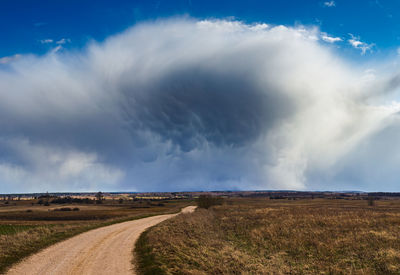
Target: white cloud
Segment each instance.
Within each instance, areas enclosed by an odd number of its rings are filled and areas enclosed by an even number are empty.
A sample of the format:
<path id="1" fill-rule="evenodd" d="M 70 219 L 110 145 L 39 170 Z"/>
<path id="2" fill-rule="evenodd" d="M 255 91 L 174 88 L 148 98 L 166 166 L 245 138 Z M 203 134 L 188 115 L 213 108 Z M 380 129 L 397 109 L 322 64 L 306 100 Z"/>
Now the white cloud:
<path id="1" fill-rule="evenodd" d="M 67 38 L 63 38 L 61 39 L 57 41 L 56 40 L 56 44 L 62 45 L 68 43 L 72 42 L 71 41 L 71 40 Z"/>
<path id="2" fill-rule="evenodd" d="M 64 48 L 60 45 L 57 45 L 57 46 L 51 49 L 50 53 L 54 54 L 61 50 L 62 49 Z"/>
<path id="3" fill-rule="evenodd" d="M 22 56 L 19 54 L 15 54 L 15 55 L 3 57 L 0 58 L 0 64 L 7 64 L 12 62 L 20 58 Z"/>
<path id="4" fill-rule="evenodd" d="M 102 190 L 106 189 L 133 190 L 266 189 L 338 189 L 336 182 L 347 180 L 350 184 L 345 188 L 361 189 L 372 171 L 356 170 L 358 181 L 350 183 L 352 176 L 340 163 L 353 164 L 361 161 L 355 151 L 367 141 L 372 139 L 397 120 L 398 102 L 387 103 L 390 91 L 398 89 L 399 76 L 382 73 L 372 65 L 367 69 L 347 62 L 332 52 L 329 46 L 313 38 L 325 36 L 315 28 L 278 26 L 250 25 L 235 21 L 164 20 L 136 26 L 101 43 L 93 43 L 79 53 L 65 51 L 61 54 L 54 52 L 41 57 L 24 56 L 12 66 L 13 70 L 0 73 L 0 182 L 4 190 Z M 393 171 L 381 171 L 382 181 L 395 184 Z M 374 150 L 363 149 L 362 159 L 375 159 Z M 357 49 L 364 45 L 353 38 Z M 386 167 L 396 167 L 394 162 Z M 386 150 L 393 153 L 389 145 Z"/>
<path id="5" fill-rule="evenodd" d="M 336 5 L 335 1 L 326 1 L 325 3 L 324 1 L 324 6 L 329 7 L 335 7 Z"/>
<path id="6" fill-rule="evenodd" d="M 250 26 L 250 29 L 256 31 L 264 31 L 269 28 L 269 25 L 264 23 L 259 23 L 261 24 L 257 24 Z"/>
<path id="7" fill-rule="evenodd" d="M 39 41 L 41 42 L 39 43 L 46 44 L 52 43 L 55 41 L 52 39 L 44 39 Z"/>
<path id="8" fill-rule="evenodd" d="M 100 161 L 96 153 L 79 152 L 74 149 L 70 149 L 59 147 L 39 145 L 32 144 L 29 140 L 19 138 L 17 139 L 0 140 L 0 144 L 12 150 L 23 159 L 25 164 L 21 165 L 4 162 L 0 162 L 0 182 L 12 182 L 14 185 L 14 191 L 23 192 L 36 192 L 39 185 L 41 190 L 54 191 L 64 190 L 67 191 L 72 189 L 77 191 L 98 190 L 100 187 L 112 190 L 119 181 L 124 178 L 124 173 L 117 168 L 108 166 Z"/>
<path id="9" fill-rule="evenodd" d="M 322 32 L 321 35 L 321 39 L 326 42 L 331 43 L 333 43 L 343 41 L 340 37 L 332 37 L 330 36 L 326 33 Z"/>
<path id="10" fill-rule="evenodd" d="M 60 39 L 56 41 L 55 41 L 52 39 L 46 39 L 40 40 L 40 43 L 44 44 L 48 44 L 55 43 L 59 45 L 63 45 L 69 43 L 71 43 L 71 40 L 68 38 L 62 38 Z"/>
<path id="11" fill-rule="evenodd" d="M 307 39 L 313 41 L 318 41 L 320 36 L 321 36 L 319 31 L 318 28 L 308 28 L 304 26 L 299 25 L 296 29 L 297 31 L 296 36 L 300 36 L 305 39 Z M 282 26 L 278 26 L 278 28 L 284 27 Z"/>
<path id="12" fill-rule="evenodd" d="M 357 49 L 361 50 L 361 54 L 363 55 L 368 51 L 372 51 L 372 48 L 376 45 L 372 43 L 370 44 L 360 41 L 360 38 L 353 35 L 354 34 L 349 34 L 351 37 L 348 41 L 351 46 Z"/>

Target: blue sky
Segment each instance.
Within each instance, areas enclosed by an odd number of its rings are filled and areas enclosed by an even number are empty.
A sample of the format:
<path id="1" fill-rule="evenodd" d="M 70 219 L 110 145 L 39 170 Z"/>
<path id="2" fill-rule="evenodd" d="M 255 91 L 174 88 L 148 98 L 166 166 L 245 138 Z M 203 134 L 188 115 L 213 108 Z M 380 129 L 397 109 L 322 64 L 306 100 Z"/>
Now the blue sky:
<path id="1" fill-rule="evenodd" d="M 91 40 L 101 41 L 109 36 L 122 31 L 138 22 L 183 15 L 204 19 L 211 18 L 234 18 L 248 23 L 261 22 L 273 24 L 296 25 L 300 24 L 317 26 L 323 31 L 334 37 L 341 37 L 344 41 L 339 45 L 344 51 L 349 48 L 348 40 L 351 34 L 368 44 L 374 44 L 373 49 L 374 54 L 388 54 L 396 52 L 397 48 L 400 44 L 400 2 L 379 0 L 355 1 L 292 1 L 288 0 L 276 1 L 211 1 L 203 0 L 162 1 L 77 1 L 43 0 L 39 1 L 3 0 L 0 4 L 0 32 L 2 36 L 0 47 L 0 56 L 8 56 L 28 53 L 43 54 L 56 44 L 42 42 L 50 39 L 55 42 L 65 38 L 71 42 L 63 47 L 72 48 L 79 48 L 85 46 Z"/>
<path id="2" fill-rule="evenodd" d="M 399 191 L 398 172 L 400 153 L 400 2 L 396 1 L 94 1 L 16 1 L 2 0 L 0 7 L 0 192 L 119 191 L 264 190 L 269 189 Z"/>

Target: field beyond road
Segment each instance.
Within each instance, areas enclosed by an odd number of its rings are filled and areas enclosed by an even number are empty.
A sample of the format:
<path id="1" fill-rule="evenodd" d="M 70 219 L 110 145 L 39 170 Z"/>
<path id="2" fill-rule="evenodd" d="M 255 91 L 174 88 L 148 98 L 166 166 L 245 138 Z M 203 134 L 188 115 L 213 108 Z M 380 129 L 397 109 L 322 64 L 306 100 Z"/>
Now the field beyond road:
<path id="1" fill-rule="evenodd" d="M 400 274 L 400 200 L 381 200 L 371 203 L 366 200 L 312 199 L 287 200 L 283 199 L 232 199 L 225 199 L 225 204 L 207 209 L 199 209 L 187 218 L 177 216 L 152 228 L 141 236 L 135 251 L 139 256 L 139 266 L 142 274 L 151 274 L 155 271 L 159 274 Z"/>

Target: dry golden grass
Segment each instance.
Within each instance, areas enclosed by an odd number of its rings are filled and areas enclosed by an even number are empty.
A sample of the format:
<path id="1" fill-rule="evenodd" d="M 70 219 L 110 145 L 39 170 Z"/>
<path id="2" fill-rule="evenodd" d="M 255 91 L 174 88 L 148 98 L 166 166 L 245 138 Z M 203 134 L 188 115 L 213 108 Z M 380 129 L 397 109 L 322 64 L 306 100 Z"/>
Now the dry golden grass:
<path id="1" fill-rule="evenodd" d="M 257 199 L 228 200 L 225 205 L 213 207 L 209 210 L 199 209 L 194 214 L 178 216 L 155 227 L 145 234 L 141 244 L 138 248 L 140 272 L 151 274 L 151 269 L 157 268 L 159 273 L 174 274 L 400 274 L 400 201 L 378 201 L 374 207 L 368 206 L 366 201 L 358 200 L 353 201 L 320 199 L 316 200 L 299 200 L 293 201 Z M 143 261 L 146 257 L 152 261 Z"/>

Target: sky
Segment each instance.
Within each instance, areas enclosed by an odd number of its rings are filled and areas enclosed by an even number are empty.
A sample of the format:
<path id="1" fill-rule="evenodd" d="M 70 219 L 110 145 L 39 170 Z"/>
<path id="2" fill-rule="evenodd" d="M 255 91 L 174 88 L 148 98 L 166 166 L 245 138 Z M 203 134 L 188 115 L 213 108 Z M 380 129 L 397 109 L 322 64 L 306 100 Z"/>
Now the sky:
<path id="1" fill-rule="evenodd" d="M 2 0 L 0 8 L 0 193 L 96 191 L 190 191 L 213 190 L 324 190 L 399 191 L 398 172 L 400 161 L 400 86 L 400 1 L 137 1 L 36 1 Z"/>

